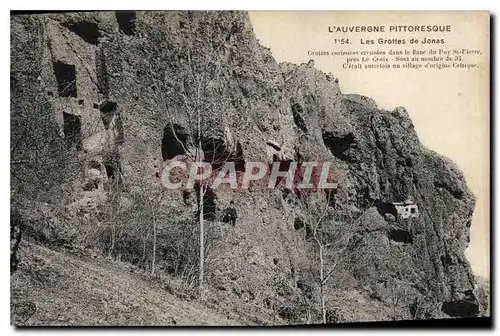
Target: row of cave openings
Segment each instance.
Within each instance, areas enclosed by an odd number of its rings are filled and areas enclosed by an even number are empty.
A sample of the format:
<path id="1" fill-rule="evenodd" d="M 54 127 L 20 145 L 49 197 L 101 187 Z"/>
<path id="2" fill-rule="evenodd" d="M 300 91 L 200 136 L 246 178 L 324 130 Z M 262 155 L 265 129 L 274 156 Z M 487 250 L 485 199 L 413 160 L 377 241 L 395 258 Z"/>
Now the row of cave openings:
<path id="1" fill-rule="evenodd" d="M 212 162 L 215 170 L 219 168 L 227 161 L 231 161 L 235 162 L 236 171 L 244 171 L 245 163 L 243 159 L 243 152 L 241 144 L 238 142 L 236 145 L 236 153 L 227 150 L 223 140 L 215 137 L 206 137 L 202 136 L 200 140 L 202 149 L 204 153 L 206 162 Z M 190 135 L 185 129 L 185 128 L 177 124 L 172 124 L 165 127 L 163 131 L 163 135 L 161 143 L 161 150 L 163 162 L 164 161 L 170 160 L 179 155 L 186 155 L 185 150 L 187 147 L 190 140 L 196 143 L 199 139 L 190 139 Z"/>
<path id="2" fill-rule="evenodd" d="M 67 97 L 78 98 L 77 84 L 77 74 L 75 65 L 66 63 L 61 61 L 53 61 L 53 69 L 57 84 L 57 92 L 59 97 Z M 63 111 L 63 127 L 64 139 L 68 148 L 76 148 L 77 151 L 83 151 L 83 142 L 82 123 L 81 116 Z M 91 106 L 100 111 L 100 118 L 105 129 L 108 130 L 112 125 L 112 121 L 115 120 L 114 126 L 117 131 L 118 136 L 116 140 L 117 144 L 123 142 L 123 131 L 120 116 L 117 112 L 117 103 L 107 100 L 99 104 L 95 103 Z M 89 162 L 89 169 L 98 169 L 101 174 L 106 174 L 109 181 L 116 181 L 121 184 L 121 170 L 120 163 L 116 155 L 112 155 L 104 160 L 103 164 L 105 172 L 91 162 Z M 101 182 L 97 180 L 91 180 L 84 186 L 84 190 L 99 189 Z M 98 87 L 100 92 L 105 94 L 105 96 L 110 96 L 107 89 L 104 93 L 102 88 L 109 88 L 106 81 L 104 85 L 102 79 Z M 105 73 L 105 69 L 101 66 L 103 62 L 102 58 L 96 57 L 97 62 L 97 68 L 101 73 Z M 85 101 L 82 99 L 78 99 L 78 106 L 85 106 Z M 54 96 L 53 92 L 49 91 L 47 95 Z M 100 76 L 98 71 L 98 78 L 105 78 L 105 76 Z"/>
<path id="3" fill-rule="evenodd" d="M 77 98 L 76 73 L 75 65 L 67 64 L 61 61 L 55 61 L 53 64 L 53 68 L 57 83 L 58 91 L 58 95 L 61 97 L 70 97 Z M 80 116 L 66 112 L 63 112 L 63 130 L 66 143 L 69 148 L 75 146 L 78 150 L 82 150 L 82 124 Z M 117 102 L 106 101 L 100 104 L 94 103 L 92 108 L 99 109 L 101 118 L 103 125 L 106 130 L 110 128 L 112 120 L 116 117 L 116 126 L 118 129 L 119 138 L 122 138 L 123 135 L 120 117 L 117 111 Z M 79 99 L 78 104 L 83 107 L 85 103 L 83 99 Z M 47 95 L 52 96 L 53 94 L 50 90 Z M 122 139 L 118 139 L 116 140 L 121 141 Z"/>
<path id="4" fill-rule="evenodd" d="M 202 149 L 205 155 L 205 162 L 212 162 L 212 166 L 213 170 L 218 170 L 227 161 L 234 161 L 236 173 L 245 171 L 245 164 L 243 152 L 241 144 L 237 142 L 235 154 L 228 151 L 222 139 L 211 137 L 201 137 L 201 143 Z M 186 149 L 190 141 L 198 142 L 190 138 L 190 134 L 185 128 L 177 124 L 171 124 L 164 127 L 161 143 L 161 152 L 163 161 L 167 161 L 186 154 Z M 215 206 L 216 195 L 209 187 L 205 193 L 204 208 L 204 216 L 209 220 L 215 220 L 216 207 Z M 273 162 L 280 162 L 279 171 L 288 171 L 293 160 L 281 159 L 275 154 L 273 154 Z M 189 193 L 185 191 L 183 195 L 184 201 L 188 202 L 190 198 Z M 275 144 L 268 142 L 267 145 L 271 146 L 277 151 L 282 150 Z M 284 188 L 285 199 L 289 193 L 295 192 Z M 330 204 L 334 206 L 334 197 L 326 197 L 330 199 Z M 282 176 L 275 181 L 277 185 L 281 182 Z M 227 218 L 226 213 L 223 218 Z"/>
<path id="5" fill-rule="evenodd" d="M 77 35 L 81 38 L 86 42 L 90 44 L 97 45 L 99 44 L 99 38 L 103 37 L 103 36 L 96 22 L 91 21 L 87 20 L 81 20 L 77 21 L 72 21 L 61 24 L 66 28 Z M 136 33 L 136 13 L 133 11 L 115 11 L 115 17 L 119 27 L 119 30 L 126 35 L 130 36 L 134 36 Z"/>
<path id="6" fill-rule="evenodd" d="M 211 162 L 214 171 L 220 169 L 226 161 L 231 161 L 235 163 L 235 169 L 237 173 L 245 171 L 245 162 L 241 143 L 237 142 L 235 154 L 227 150 L 223 140 L 218 138 L 201 136 L 201 144 L 205 157 L 205 162 Z M 172 124 L 165 127 L 163 131 L 163 135 L 161 143 L 161 151 L 163 161 L 168 161 L 180 155 L 186 155 L 185 151 L 190 141 L 199 142 L 195 139 L 190 139 L 189 133 L 181 126 L 177 124 Z M 293 160 L 279 158 L 277 154 L 273 154 L 272 162 L 280 162 L 279 171 L 288 171 Z M 271 142 L 265 143 L 279 152 L 281 148 Z M 284 177 L 278 177 L 276 184 L 280 184 Z M 298 163 L 300 166 L 300 157 Z"/>
<path id="7" fill-rule="evenodd" d="M 75 65 L 66 63 L 62 61 L 54 61 L 53 68 L 57 83 L 57 90 L 59 97 L 70 97 L 77 98 L 78 94 L 77 85 L 77 75 Z M 82 150 L 82 125 L 80 116 L 65 112 L 63 112 L 63 127 L 65 140 L 69 148 L 75 146 L 78 150 Z M 72 21 L 61 24 L 66 28 L 80 37 L 86 42 L 97 46 L 102 35 L 96 22 L 85 20 L 78 21 Z M 117 124 L 119 139 L 116 140 L 121 142 L 123 135 L 121 121 L 117 112 L 117 105 L 115 102 L 105 101 L 104 103 L 98 104 L 94 103 L 93 108 L 100 110 L 101 118 L 105 129 L 109 129 L 112 120 L 117 114 Z M 132 36 L 136 34 L 136 13 L 133 11 L 116 11 L 115 15 L 120 31 L 127 35 Z M 109 85 L 107 79 L 103 51 L 99 49 L 96 52 L 96 70 L 98 83 L 97 84 L 99 92 L 107 98 L 109 98 Z M 78 104 L 83 107 L 85 103 L 83 99 L 79 99 Z M 49 91 L 48 95 L 53 97 L 53 92 Z"/>
<path id="8" fill-rule="evenodd" d="M 211 137 L 201 137 L 201 145 L 207 162 L 212 162 L 213 169 L 219 169 L 223 165 L 225 161 L 234 161 L 236 171 L 240 172 L 244 171 L 245 163 L 243 159 L 243 152 L 241 144 L 237 142 L 235 154 L 230 153 L 226 148 L 223 140 Z M 163 161 L 167 161 L 179 156 L 186 154 L 186 149 L 190 140 L 190 136 L 186 129 L 180 125 L 176 124 L 171 124 L 164 127 L 161 143 L 161 152 Z M 236 212 L 235 208 L 231 206 L 222 211 L 222 218 L 218 218 L 218 214 L 221 213 L 216 204 L 217 196 L 215 192 L 208 186 L 204 194 L 203 201 L 203 214 L 205 219 L 209 221 L 221 220 L 223 222 L 235 224 Z M 187 191 L 183 191 L 183 199 L 186 204 L 192 201 L 191 193 Z M 195 183 L 196 202 L 199 198 L 200 186 Z"/>

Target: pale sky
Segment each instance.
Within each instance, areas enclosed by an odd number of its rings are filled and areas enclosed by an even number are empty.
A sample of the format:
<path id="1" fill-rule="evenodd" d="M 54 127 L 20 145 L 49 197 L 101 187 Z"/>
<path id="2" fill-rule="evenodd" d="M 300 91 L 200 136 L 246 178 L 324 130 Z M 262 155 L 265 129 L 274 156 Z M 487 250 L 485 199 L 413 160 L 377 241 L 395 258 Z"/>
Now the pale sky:
<path id="1" fill-rule="evenodd" d="M 408 111 L 423 145 L 454 160 L 463 171 L 469 187 L 476 197 L 476 206 L 471 229 L 471 243 L 465 253 L 475 274 L 489 278 L 489 173 L 489 17 L 487 12 L 288 12 L 253 11 L 250 15 L 255 33 L 261 44 L 269 48 L 278 62 L 286 61 L 298 64 L 314 59 L 315 67 L 339 78 L 339 84 L 343 93 L 355 93 L 372 97 L 382 109 L 391 110 L 398 106 L 404 106 Z M 360 39 L 377 37 L 394 38 L 423 37 L 418 34 L 381 33 L 377 34 L 358 33 L 336 34 L 328 33 L 328 26 L 339 25 L 403 25 L 435 25 L 452 25 L 451 33 L 425 33 L 429 38 L 445 38 L 446 44 L 431 47 L 446 49 L 460 48 L 481 49 L 482 55 L 469 58 L 480 64 L 478 69 L 419 69 L 389 69 L 355 70 L 342 68 L 344 57 L 320 56 L 309 56 L 308 51 L 334 50 L 425 49 L 430 47 L 406 45 L 400 46 L 360 45 Z M 349 36 L 351 44 L 347 46 L 335 44 L 333 39 Z"/>

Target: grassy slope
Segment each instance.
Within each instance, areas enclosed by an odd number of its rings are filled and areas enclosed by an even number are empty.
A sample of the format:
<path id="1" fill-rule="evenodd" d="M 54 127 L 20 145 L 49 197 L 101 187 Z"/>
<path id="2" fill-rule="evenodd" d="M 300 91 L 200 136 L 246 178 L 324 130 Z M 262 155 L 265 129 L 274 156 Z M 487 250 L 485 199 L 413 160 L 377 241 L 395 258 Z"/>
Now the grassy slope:
<path id="1" fill-rule="evenodd" d="M 18 270 L 11 278 L 11 324 L 16 325 L 54 325 L 58 326 L 79 325 L 161 325 L 230 325 L 251 324 L 247 321 L 241 321 L 236 316 L 209 308 L 194 300 L 183 299 L 166 290 L 161 282 L 138 272 L 122 263 L 114 262 L 101 258 L 78 257 L 72 254 L 57 252 L 50 249 L 29 243 L 23 242 L 20 249 L 21 262 Z"/>

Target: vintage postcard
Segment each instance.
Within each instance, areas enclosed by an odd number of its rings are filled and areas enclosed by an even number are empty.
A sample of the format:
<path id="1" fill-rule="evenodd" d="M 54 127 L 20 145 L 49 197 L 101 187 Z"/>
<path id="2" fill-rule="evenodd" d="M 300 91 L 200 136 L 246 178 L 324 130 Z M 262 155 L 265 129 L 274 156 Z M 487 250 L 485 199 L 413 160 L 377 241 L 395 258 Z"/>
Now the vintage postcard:
<path id="1" fill-rule="evenodd" d="M 11 46 L 10 174 L 11 186 L 10 236 L 11 324 L 17 326 L 209 326 L 358 325 L 368 322 L 384 322 L 385 327 L 405 323 L 490 324 L 490 13 L 485 11 L 103 11 L 55 13 L 11 13 Z"/>

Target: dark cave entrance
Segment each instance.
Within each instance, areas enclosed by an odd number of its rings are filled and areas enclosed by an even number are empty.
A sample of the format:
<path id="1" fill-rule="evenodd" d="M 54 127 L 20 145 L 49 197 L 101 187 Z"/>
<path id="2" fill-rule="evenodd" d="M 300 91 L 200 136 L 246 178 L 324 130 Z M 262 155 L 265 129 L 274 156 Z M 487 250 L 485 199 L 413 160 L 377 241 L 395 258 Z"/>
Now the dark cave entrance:
<path id="1" fill-rule="evenodd" d="M 58 92 L 59 96 L 64 97 L 77 97 L 76 72 L 75 65 L 67 64 L 63 62 L 57 61 L 53 63 L 53 68 L 56 78 L 58 86 Z"/>
<path id="2" fill-rule="evenodd" d="M 116 177 L 116 173 L 114 165 L 107 163 L 106 165 L 105 163 L 105 168 L 107 176 L 110 179 L 114 179 Z"/>
<path id="3" fill-rule="evenodd" d="M 78 116 L 63 112 L 63 128 L 65 140 L 68 147 L 76 146 L 77 149 L 80 150 L 82 149 L 81 118 Z"/>
<path id="4" fill-rule="evenodd" d="M 67 23 L 63 25 L 71 31 L 80 37 L 86 42 L 95 45 L 97 45 L 99 41 L 97 40 L 101 37 L 101 33 L 99 32 L 98 25 L 94 22 L 82 21 L 77 22 L 73 22 Z"/>
<path id="5" fill-rule="evenodd" d="M 413 238 L 410 232 L 407 231 L 402 229 L 397 228 L 393 228 L 389 233 L 389 238 L 394 241 L 397 242 L 407 243 L 411 243 L 413 242 Z"/>
<path id="6" fill-rule="evenodd" d="M 187 142 L 188 135 L 183 127 L 174 123 L 173 125 L 169 125 L 164 128 L 163 136 L 161 145 L 161 149 L 163 161 L 166 161 L 171 159 L 178 155 L 182 155 L 185 154 L 184 148 Z"/>
<path id="7" fill-rule="evenodd" d="M 207 162 L 211 162 L 217 166 L 227 161 L 228 161 L 230 155 L 227 151 L 223 140 L 219 138 L 215 137 L 205 137 L 201 136 L 201 145 L 205 158 L 204 160 Z"/>
<path id="8" fill-rule="evenodd" d="M 376 201 L 375 204 L 376 208 L 380 215 L 384 217 L 386 213 L 387 214 L 392 214 L 396 219 L 398 215 L 397 210 L 393 203 Z"/>
<path id="9" fill-rule="evenodd" d="M 297 217 L 294 220 L 294 228 L 295 230 L 299 230 L 303 228 L 305 225 L 304 226 L 304 222 L 301 218 Z"/>
<path id="10" fill-rule="evenodd" d="M 201 137 L 201 143 L 202 149 L 204 153 L 204 161 L 210 163 L 214 171 L 220 169 L 228 162 L 233 162 L 235 167 L 235 171 L 240 172 L 245 172 L 245 163 L 243 151 L 242 147 L 240 142 L 237 142 L 235 150 L 228 149 L 223 139 L 215 137 Z"/>
<path id="11" fill-rule="evenodd" d="M 101 118 L 103 123 L 106 130 L 108 130 L 113 119 L 114 118 L 117 107 L 117 103 L 115 102 L 104 102 L 99 108 L 99 109 L 101 113 Z"/>
<path id="12" fill-rule="evenodd" d="M 441 309 L 444 313 L 452 317 L 471 317 L 478 316 L 479 312 L 479 307 L 476 303 L 465 300 L 459 300 L 453 301 L 444 302 Z"/>
<path id="13" fill-rule="evenodd" d="M 88 169 L 90 170 L 94 170 L 99 171 L 100 174 L 101 172 L 101 164 L 100 166 L 99 162 L 95 161 L 90 161 L 88 164 Z"/>
<path id="14" fill-rule="evenodd" d="M 135 34 L 136 26 L 136 13 L 133 11 L 118 11 L 114 13 L 119 26 L 119 28 L 123 33 L 127 35 L 132 36 Z"/>
<path id="15" fill-rule="evenodd" d="M 235 226 L 237 217 L 237 212 L 233 205 L 230 206 L 224 210 L 223 219 L 222 217 L 222 222 L 226 223 L 230 223 L 231 225 Z"/>
<path id="16" fill-rule="evenodd" d="M 324 132 L 322 136 L 323 136 L 323 141 L 326 146 L 334 156 L 344 161 L 350 161 L 350 157 L 345 152 L 354 145 L 355 139 L 353 133 L 349 133 L 345 135 L 341 136 L 336 136 L 328 132 Z"/>

